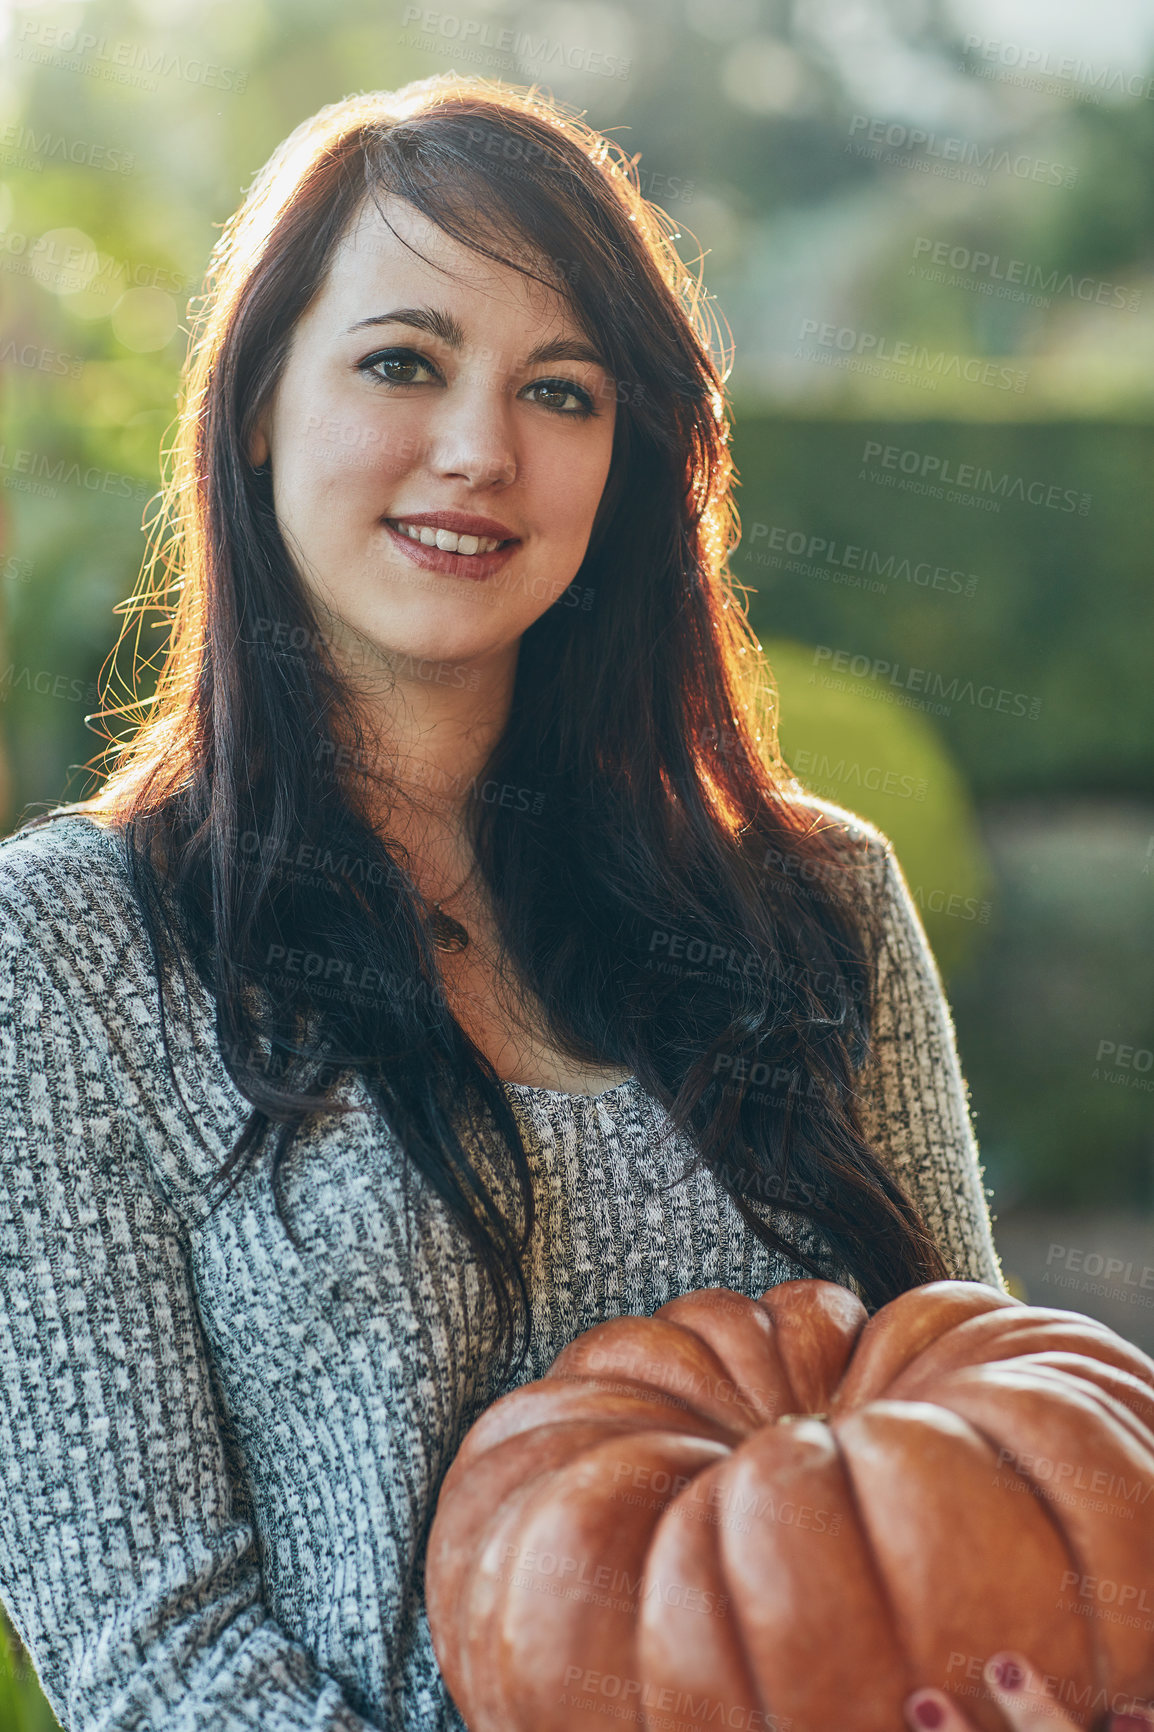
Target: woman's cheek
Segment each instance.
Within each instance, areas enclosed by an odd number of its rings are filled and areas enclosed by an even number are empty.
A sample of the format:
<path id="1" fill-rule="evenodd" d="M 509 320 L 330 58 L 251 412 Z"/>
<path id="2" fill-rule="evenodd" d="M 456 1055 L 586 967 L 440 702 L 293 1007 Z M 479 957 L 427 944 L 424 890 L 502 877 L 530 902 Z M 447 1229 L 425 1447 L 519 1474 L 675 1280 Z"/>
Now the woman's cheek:
<path id="1" fill-rule="evenodd" d="M 319 466 L 332 481 L 346 481 L 350 491 L 359 490 L 371 491 L 382 512 L 392 504 L 397 481 L 411 468 L 421 446 L 415 431 L 378 417 L 347 418 L 328 422 L 314 455 Z"/>

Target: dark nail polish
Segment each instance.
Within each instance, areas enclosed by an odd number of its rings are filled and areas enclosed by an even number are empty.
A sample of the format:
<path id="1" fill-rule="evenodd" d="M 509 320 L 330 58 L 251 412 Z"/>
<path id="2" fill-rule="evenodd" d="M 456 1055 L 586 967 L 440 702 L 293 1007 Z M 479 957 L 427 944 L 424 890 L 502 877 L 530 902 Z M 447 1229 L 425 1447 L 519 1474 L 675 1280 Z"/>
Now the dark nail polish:
<path id="1" fill-rule="evenodd" d="M 931 1729 L 940 1727 L 945 1717 L 943 1710 L 939 1703 L 931 1699 L 927 1699 L 914 1706 L 913 1715 L 919 1726 Z"/>
<path id="2" fill-rule="evenodd" d="M 1004 1661 L 998 1663 L 993 1669 L 993 1680 L 999 1687 L 1008 1692 L 1017 1691 L 1022 1685 L 1024 1681 L 1024 1675 L 1021 1669 L 1012 1661 Z"/>

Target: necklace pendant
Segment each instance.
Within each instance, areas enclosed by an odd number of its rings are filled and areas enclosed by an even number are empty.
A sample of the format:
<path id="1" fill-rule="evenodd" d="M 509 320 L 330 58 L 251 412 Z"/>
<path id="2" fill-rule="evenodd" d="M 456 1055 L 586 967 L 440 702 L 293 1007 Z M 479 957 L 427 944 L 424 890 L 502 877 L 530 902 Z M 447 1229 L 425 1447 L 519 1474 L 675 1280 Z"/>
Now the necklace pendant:
<path id="1" fill-rule="evenodd" d="M 444 912 L 437 903 L 432 903 L 432 923 L 435 947 L 443 952 L 458 953 L 464 950 L 469 943 L 469 935 L 466 928 L 459 922 Z"/>

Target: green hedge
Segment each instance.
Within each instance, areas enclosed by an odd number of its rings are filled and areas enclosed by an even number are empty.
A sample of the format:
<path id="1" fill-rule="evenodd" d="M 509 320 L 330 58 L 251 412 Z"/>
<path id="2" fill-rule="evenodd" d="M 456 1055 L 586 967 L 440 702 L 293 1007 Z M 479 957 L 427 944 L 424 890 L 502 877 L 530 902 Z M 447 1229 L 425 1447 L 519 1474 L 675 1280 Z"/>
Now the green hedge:
<path id="1" fill-rule="evenodd" d="M 1149 578 L 1154 541 L 1154 428 L 1142 424 L 1048 423 L 821 422 L 737 414 L 734 437 L 743 543 L 732 561 L 736 577 L 755 590 L 750 617 L 762 637 L 785 637 L 891 666 L 877 681 L 849 674 L 851 685 L 879 684 L 915 703 L 929 691 L 954 695 L 949 712 L 932 718 L 978 800 L 1028 791 L 1154 793 L 1154 682 L 1149 677 L 1149 645 L 1154 639 L 1154 587 Z M 978 483 L 960 491 L 1000 507 L 994 510 L 903 487 L 934 488 L 936 476 L 967 473 Z"/>

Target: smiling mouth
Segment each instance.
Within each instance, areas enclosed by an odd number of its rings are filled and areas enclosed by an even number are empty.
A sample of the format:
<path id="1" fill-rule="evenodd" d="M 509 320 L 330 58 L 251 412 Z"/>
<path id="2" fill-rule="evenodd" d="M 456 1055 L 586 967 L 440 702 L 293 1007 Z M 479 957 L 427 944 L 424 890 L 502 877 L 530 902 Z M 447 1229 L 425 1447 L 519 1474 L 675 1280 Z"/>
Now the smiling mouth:
<path id="1" fill-rule="evenodd" d="M 385 518 L 384 522 L 397 533 L 419 545 L 466 557 L 496 552 L 515 544 L 520 538 L 512 537 L 503 539 L 454 532 L 449 530 L 408 524 L 405 520 Z"/>

